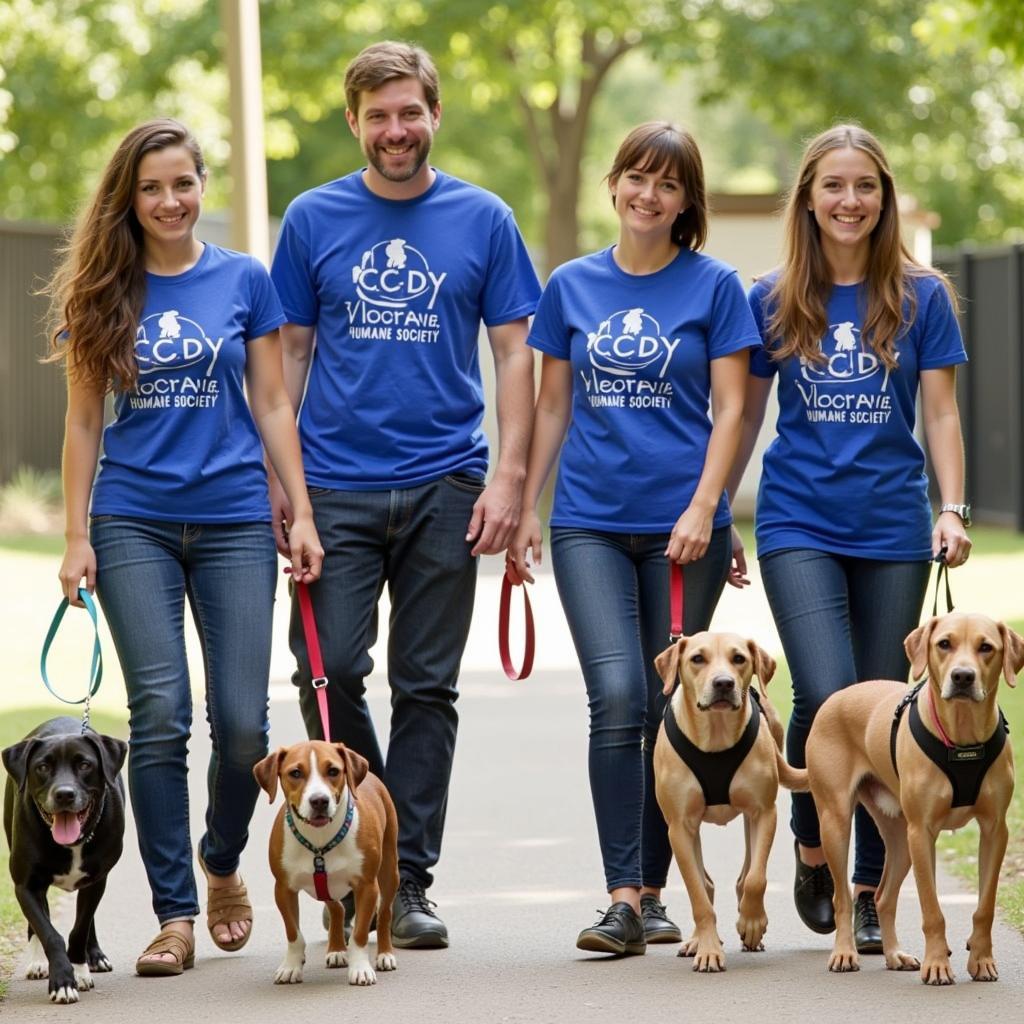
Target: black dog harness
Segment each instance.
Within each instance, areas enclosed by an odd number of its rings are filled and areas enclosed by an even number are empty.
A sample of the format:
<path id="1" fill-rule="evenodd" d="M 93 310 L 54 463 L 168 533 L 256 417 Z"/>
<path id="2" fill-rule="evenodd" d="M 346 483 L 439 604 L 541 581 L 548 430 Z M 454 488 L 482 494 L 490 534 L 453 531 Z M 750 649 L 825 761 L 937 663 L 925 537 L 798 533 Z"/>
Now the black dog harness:
<path id="1" fill-rule="evenodd" d="M 681 732 L 671 707 L 671 699 L 666 705 L 664 715 L 666 735 L 676 753 L 694 774 L 701 786 L 707 806 L 729 804 L 729 791 L 734 775 L 756 741 L 759 730 L 761 717 L 760 698 L 758 693 L 752 686 L 748 691 L 751 697 L 751 713 L 746 727 L 737 744 L 723 751 L 709 752 L 699 749 Z"/>
<path id="2" fill-rule="evenodd" d="M 910 708 L 908 717 L 911 734 L 920 748 L 946 776 L 952 787 L 952 807 L 968 807 L 976 803 L 986 773 L 1004 747 L 1009 729 L 1008 723 L 1000 708 L 998 725 L 986 743 L 966 746 L 953 745 L 948 747 L 926 728 L 922 720 L 917 701 L 920 692 L 926 684 L 926 679 L 907 693 L 895 710 L 890 733 L 890 752 L 894 770 L 899 776 L 896 758 L 896 741 L 899 724 L 905 709 Z"/>

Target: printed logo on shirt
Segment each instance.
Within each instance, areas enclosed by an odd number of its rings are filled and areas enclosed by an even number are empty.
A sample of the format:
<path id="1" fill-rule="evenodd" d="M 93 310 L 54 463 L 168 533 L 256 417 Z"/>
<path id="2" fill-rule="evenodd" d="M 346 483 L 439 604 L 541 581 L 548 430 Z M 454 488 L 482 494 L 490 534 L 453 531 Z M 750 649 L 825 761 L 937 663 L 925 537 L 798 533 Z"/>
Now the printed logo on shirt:
<path id="1" fill-rule="evenodd" d="M 600 323 L 595 331 L 587 333 L 587 351 L 591 369 L 581 374 L 590 404 L 596 407 L 645 408 L 668 408 L 671 404 L 673 391 L 671 382 L 665 379 L 675 350 L 681 339 L 665 337 L 658 321 L 641 307 L 618 311 Z"/>
<path id="2" fill-rule="evenodd" d="M 830 326 L 821 341 L 821 349 L 827 362 L 816 364 L 800 357 L 800 377 L 795 383 L 804 402 L 808 421 L 862 424 L 876 424 L 888 422 L 892 409 L 891 395 L 888 391 L 890 372 L 866 343 L 852 321 L 844 321 Z M 877 392 L 866 382 L 875 377 L 879 378 Z"/>
<path id="3" fill-rule="evenodd" d="M 139 369 L 139 383 L 128 399 L 132 408 L 206 408 L 215 405 L 218 394 L 218 381 L 212 377 L 224 338 L 209 338 L 201 326 L 174 308 L 145 317 L 138 327 L 134 349 Z"/>
<path id="4" fill-rule="evenodd" d="M 377 243 L 365 251 L 359 263 L 352 267 L 352 281 L 359 299 L 346 302 L 350 323 L 350 337 L 355 340 L 412 342 L 414 343 L 437 343 L 441 326 L 438 313 L 433 310 L 448 272 L 434 273 L 423 253 L 399 237 Z"/>

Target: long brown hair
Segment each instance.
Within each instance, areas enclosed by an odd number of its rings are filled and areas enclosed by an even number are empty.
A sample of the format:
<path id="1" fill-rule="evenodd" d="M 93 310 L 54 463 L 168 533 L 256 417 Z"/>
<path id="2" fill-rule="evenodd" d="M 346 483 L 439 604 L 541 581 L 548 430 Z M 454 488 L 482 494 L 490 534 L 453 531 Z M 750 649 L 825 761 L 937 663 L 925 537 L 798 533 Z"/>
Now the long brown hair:
<path id="1" fill-rule="evenodd" d="M 143 233 L 133 208 L 139 164 L 146 153 L 182 145 L 189 153 L 201 180 L 207 173 L 200 148 L 192 133 L 175 119 L 154 119 L 136 127 L 124 137 L 105 169 L 93 197 L 83 209 L 67 244 L 60 251 L 60 262 L 45 290 L 51 300 L 50 361 L 65 360 L 70 379 L 104 391 L 133 389 L 139 375 L 133 347 L 145 296 L 145 271 Z"/>
<path id="2" fill-rule="evenodd" d="M 688 132 L 668 122 L 660 121 L 641 124 L 630 132 L 620 145 L 606 179 L 613 187 L 625 171 L 634 169 L 644 173 L 658 172 L 665 169 L 680 181 L 687 207 L 678 214 L 671 230 L 671 239 L 674 244 L 697 251 L 703 247 L 707 234 L 708 210 L 702 160 L 695 140 Z"/>
<path id="3" fill-rule="evenodd" d="M 910 279 L 930 276 L 939 277 L 956 309 L 956 294 L 945 275 L 917 261 L 902 241 L 893 174 L 880 143 L 869 131 L 855 124 L 839 124 L 818 135 L 806 146 L 795 184 L 788 195 L 784 217 L 784 252 L 781 270 L 767 297 L 767 335 L 773 343 L 772 358 L 781 360 L 795 355 L 816 364 L 824 361 L 819 342 L 827 330 L 827 302 L 834 283 L 821 243 L 820 232 L 813 209 L 809 209 L 812 187 L 820 160 L 831 150 L 850 148 L 866 153 L 876 166 L 882 189 L 882 205 L 878 223 L 872 231 L 866 281 L 866 306 L 861 333 L 887 369 L 896 369 L 895 344 L 910 327 L 916 315 L 916 294 Z"/>

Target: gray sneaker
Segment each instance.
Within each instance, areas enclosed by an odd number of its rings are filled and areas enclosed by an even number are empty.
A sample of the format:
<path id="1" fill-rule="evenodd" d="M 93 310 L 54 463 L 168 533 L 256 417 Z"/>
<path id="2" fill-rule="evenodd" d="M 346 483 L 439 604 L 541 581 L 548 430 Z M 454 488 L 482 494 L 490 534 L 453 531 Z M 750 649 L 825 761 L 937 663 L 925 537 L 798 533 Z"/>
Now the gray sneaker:
<path id="1" fill-rule="evenodd" d="M 645 933 L 646 941 L 653 944 L 682 942 L 682 937 L 680 930 L 676 924 L 668 918 L 666 908 L 653 894 L 645 894 L 640 898 L 641 914 Z"/>
<path id="2" fill-rule="evenodd" d="M 401 948 L 446 948 L 449 944 L 447 928 L 435 912 L 436 905 L 426 897 L 424 886 L 412 879 L 402 879 L 393 904 L 392 939 L 395 946 Z"/>

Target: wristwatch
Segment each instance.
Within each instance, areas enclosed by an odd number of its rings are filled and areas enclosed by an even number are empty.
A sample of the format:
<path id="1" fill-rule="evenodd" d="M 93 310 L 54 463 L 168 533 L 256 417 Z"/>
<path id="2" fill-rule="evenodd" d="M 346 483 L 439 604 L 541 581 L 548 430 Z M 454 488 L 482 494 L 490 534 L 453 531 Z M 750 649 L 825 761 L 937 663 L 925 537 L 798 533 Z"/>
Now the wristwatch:
<path id="1" fill-rule="evenodd" d="M 940 513 L 950 512 L 954 513 L 962 519 L 964 527 L 969 527 L 972 525 L 971 514 L 971 508 L 969 504 L 964 504 L 944 503 L 940 509 Z"/>

